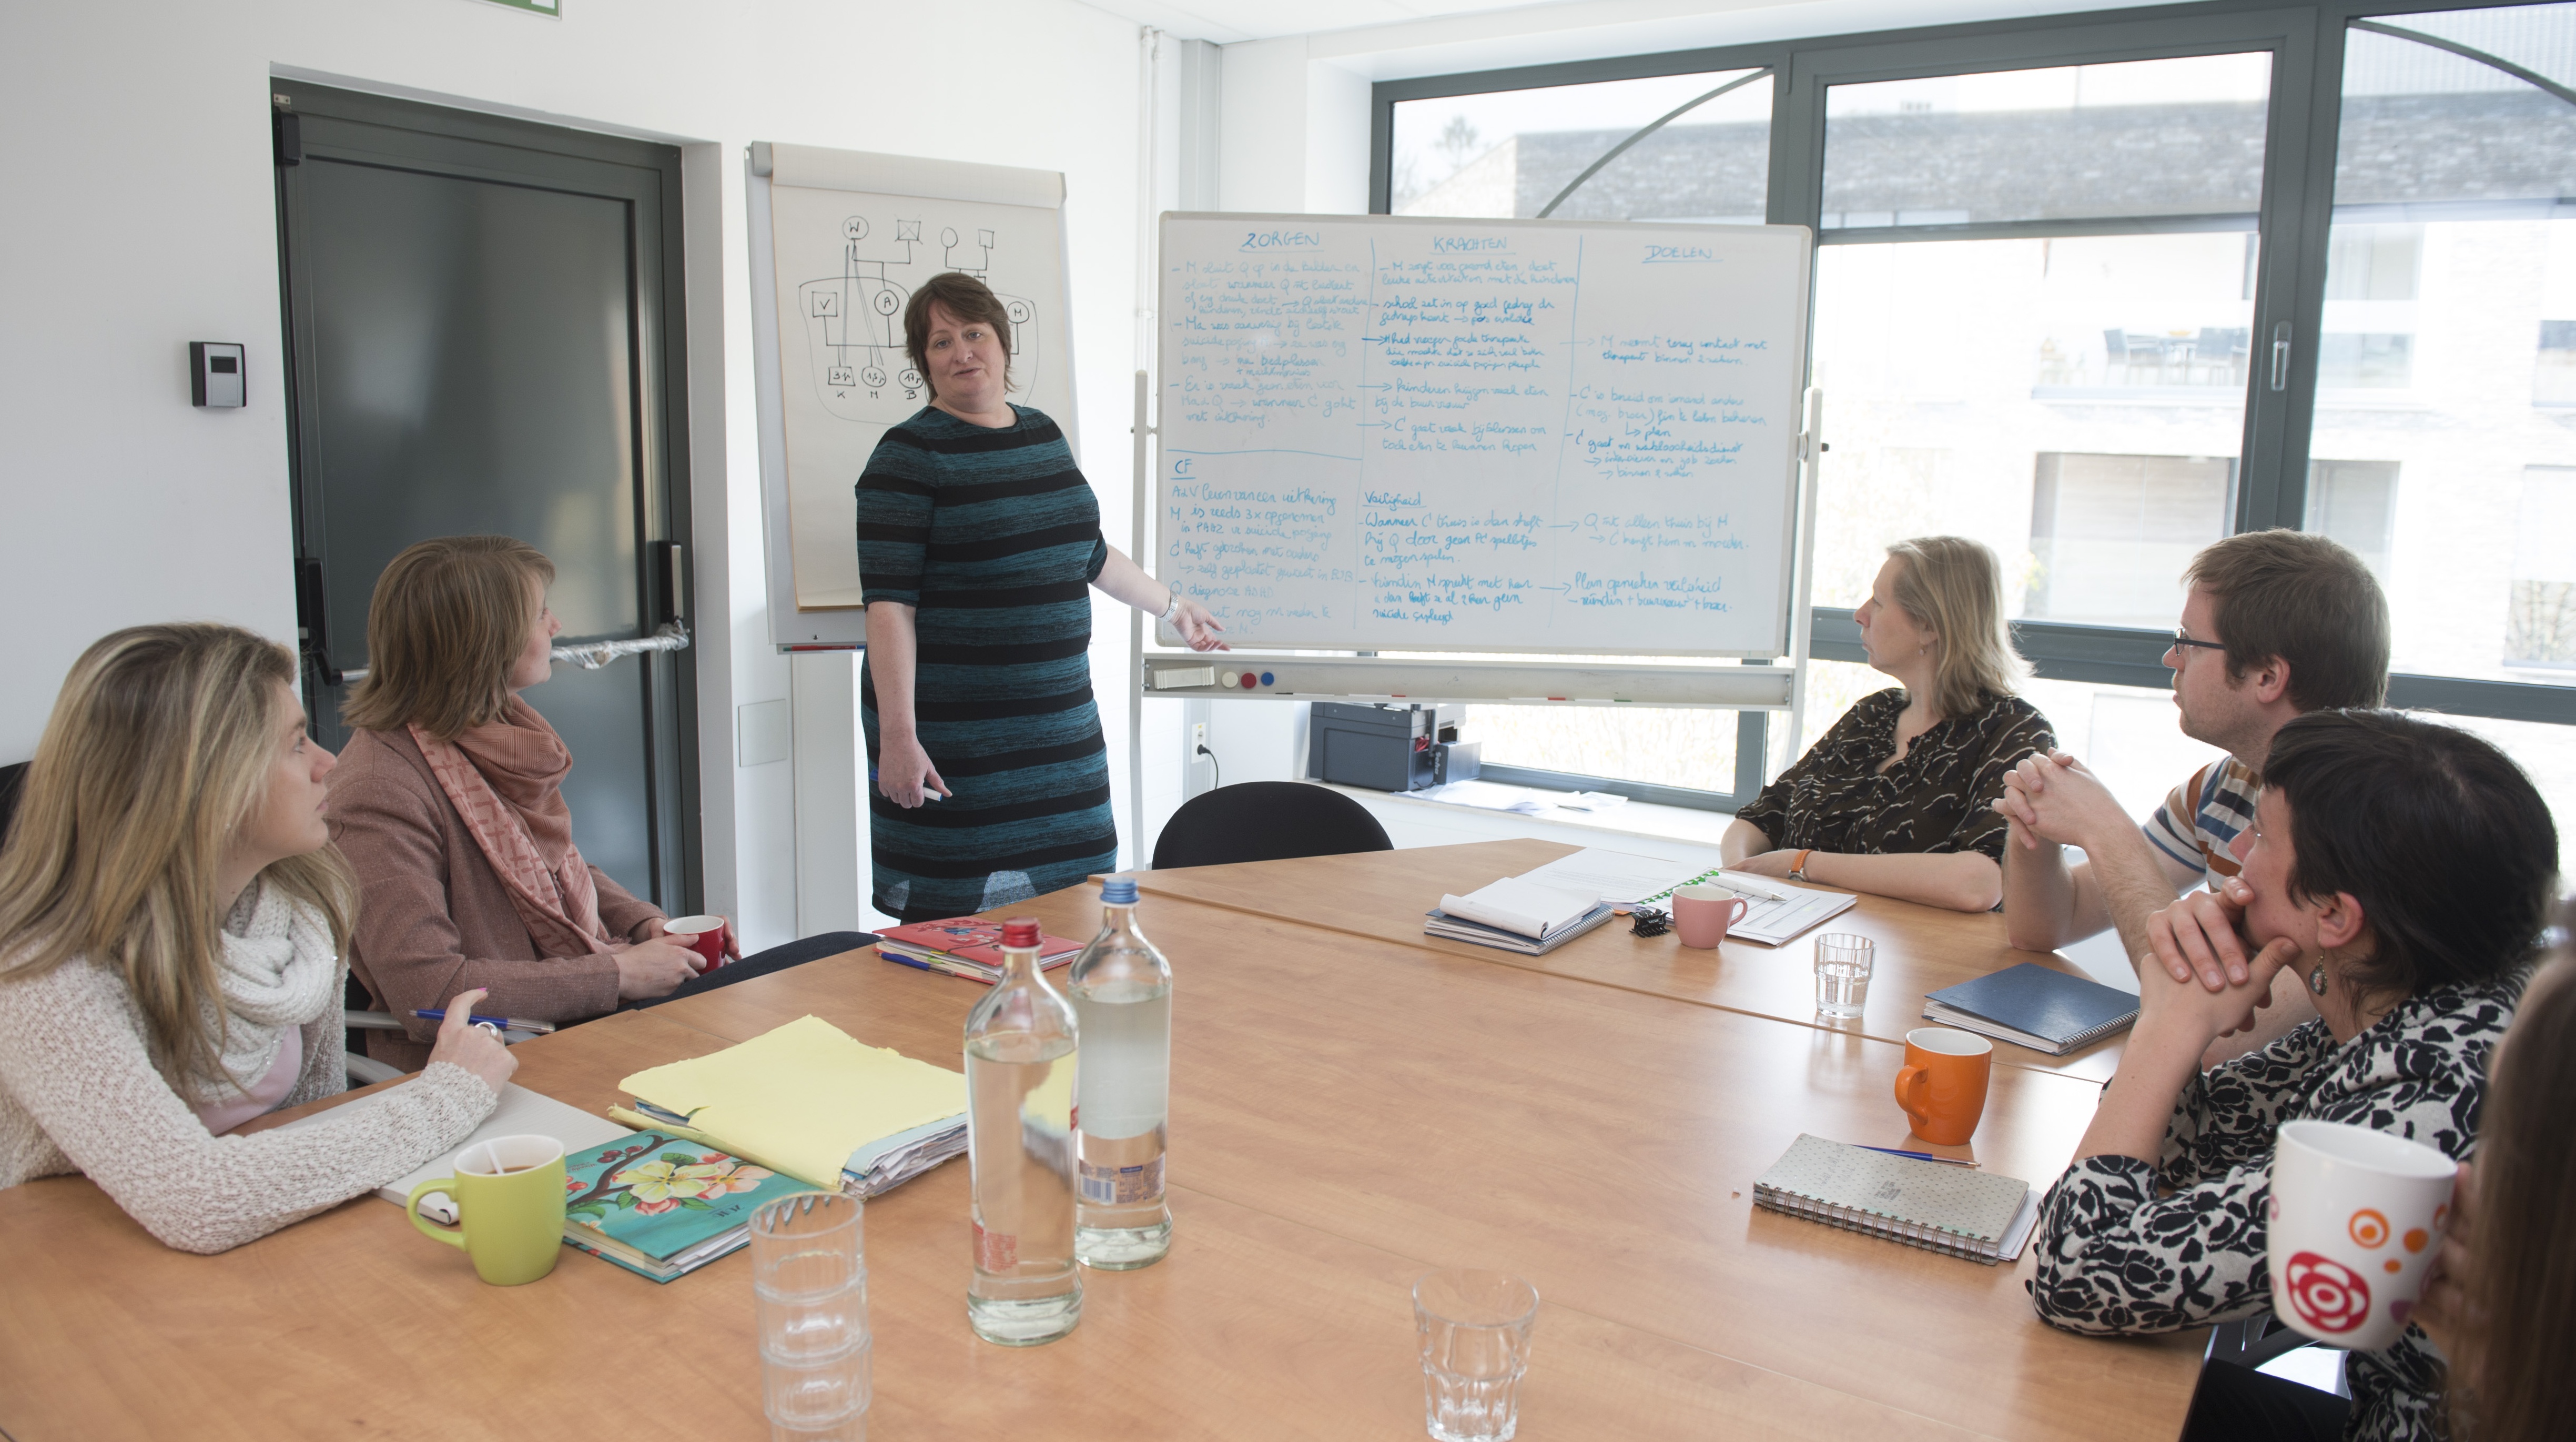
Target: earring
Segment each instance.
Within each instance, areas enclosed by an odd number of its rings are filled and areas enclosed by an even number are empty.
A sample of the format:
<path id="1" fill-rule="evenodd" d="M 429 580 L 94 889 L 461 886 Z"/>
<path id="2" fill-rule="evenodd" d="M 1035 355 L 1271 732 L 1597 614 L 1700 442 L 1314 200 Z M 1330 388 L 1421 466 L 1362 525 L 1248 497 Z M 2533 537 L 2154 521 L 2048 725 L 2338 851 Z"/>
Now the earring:
<path id="1" fill-rule="evenodd" d="M 2327 994 L 2329 986 L 2329 977 L 2324 963 L 2321 958 L 2308 974 L 2307 983 L 2313 994 L 2321 997 Z"/>

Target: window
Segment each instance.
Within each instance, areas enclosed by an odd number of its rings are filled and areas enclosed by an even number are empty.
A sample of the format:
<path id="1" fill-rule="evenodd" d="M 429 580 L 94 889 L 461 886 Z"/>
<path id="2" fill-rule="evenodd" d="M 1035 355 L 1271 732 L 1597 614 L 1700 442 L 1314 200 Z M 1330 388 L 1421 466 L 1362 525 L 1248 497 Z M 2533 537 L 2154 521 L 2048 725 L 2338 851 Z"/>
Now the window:
<path id="1" fill-rule="evenodd" d="M 2560 681 L 2529 668 L 2564 666 L 2566 595 L 2576 518 L 2554 476 L 2575 475 L 2576 435 L 2550 405 L 2575 355 L 2550 349 L 2554 306 L 2576 315 L 2576 214 L 2576 142 L 2576 106 L 2492 65 L 2427 42 L 2446 41 L 2564 80 L 2576 74 L 2576 4 L 2378 16 L 2348 31 L 2310 455 L 2373 457 L 2386 479 L 2367 483 L 2348 461 L 2313 462 L 2306 522 L 2372 555 L 2353 535 L 2378 543 L 2374 565 L 2391 596 L 2395 671 L 2447 676 Z M 2512 575 L 2478 583 L 2510 558 Z"/>
<path id="2" fill-rule="evenodd" d="M 2038 456 L 2029 545 L 2033 559 L 2027 616 L 2147 628 L 2169 627 L 2176 608 L 2177 579 L 2195 552 L 2223 536 L 2232 510 L 2233 462 L 2200 457 L 2048 453 Z"/>
<path id="3" fill-rule="evenodd" d="M 2120 11 L 1813 40 L 1379 84 L 1378 205 L 1406 213 L 1752 219 L 1817 228 L 1812 380 L 1827 396 L 1811 587 L 1816 627 L 1804 744 L 1884 678 L 1862 666 L 1849 617 L 1892 540 L 1934 532 L 1975 536 L 2003 559 L 2016 629 L 2069 748 L 2145 755 L 2129 785 L 2161 791 L 2190 770 L 2190 743 L 2172 730 L 2161 655 L 2190 553 L 2237 528 L 2294 525 L 2343 541 L 2382 579 L 2396 624 L 2391 703 L 2483 719 L 2564 808 L 2576 785 L 2576 390 L 2576 0 L 2373 16 L 2342 0 L 2248 2 L 2141 19 Z M 1543 727 L 1481 707 L 1502 749 L 1559 767 L 1659 766 L 1672 779 L 1671 748 L 1622 748 L 1622 726 L 1643 734 L 1664 723 L 1614 709 Z M 1724 713 L 1705 713 L 1688 750 L 1724 757 Z M 1686 103 L 1747 75 L 1740 89 L 1691 109 Z"/>
<path id="4" fill-rule="evenodd" d="M 2576 670 L 2576 467 L 2530 467 L 2524 473 L 2507 603 L 2504 661 L 2507 666 Z"/>
<path id="5" fill-rule="evenodd" d="M 2388 564 L 2393 532 L 2399 466 L 2391 462 L 2311 460 L 2302 529 L 2327 535 L 2360 555 L 2385 588 L 2390 584 Z"/>
<path id="6" fill-rule="evenodd" d="M 1815 595 L 1864 595 L 1889 542 L 1934 532 L 1973 535 L 2005 563 L 2012 614 L 2118 625 L 2171 626 L 2175 579 L 2191 552 L 2229 529 L 2254 307 L 2245 283 L 2261 191 L 2270 56 L 2252 53 L 1830 86 L 1827 97 L 1813 376 L 1827 396 L 1833 452 L 1820 483 Z M 1961 224 L 2007 229 L 1988 238 L 1943 238 Z"/>
<path id="7" fill-rule="evenodd" d="M 1591 165 L 1662 116 L 1730 84 L 1735 88 L 1698 104 L 1634 144 L 1591 176 L 1552 213 L 1556 218 L 1761 224 L 1765 213 L 1769 159 L 1770 78 L 1757 71 L 1738 70 L 1498 92 L 1397 103 L 1393 108 L 1389 210 L 1394 214 L 1493 218 L 1536 217 Z"/>

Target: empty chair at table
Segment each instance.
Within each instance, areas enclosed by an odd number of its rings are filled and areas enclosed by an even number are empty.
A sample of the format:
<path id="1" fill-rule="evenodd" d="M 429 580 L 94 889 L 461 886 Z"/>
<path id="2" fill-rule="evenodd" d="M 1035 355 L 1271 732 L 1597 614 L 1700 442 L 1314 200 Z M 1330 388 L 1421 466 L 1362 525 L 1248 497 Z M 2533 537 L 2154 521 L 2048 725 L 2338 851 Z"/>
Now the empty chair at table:
<path id="1" fill-rule="evenodd" d="M 83 1172 L 159 1240 L 190 1252 L 220 1252 L 396 1180 L 455 1145 L 491 1112 L 515 1063 L 495 1034 L 468 1028 L 476 991 L 444 998 L 450 1014 L 418 1079 L 338 1108 L 305 1128 L 230 1135 L 253 1117 L 343 1091 L 342 959 L 359 893 L 321 814 L 333 757 L 308 738 L 290 651 L 236 628 L 203 624 L 134 627 L 99 640 L 75 663 L 50 718 L 0 861 L 0 1016 L 0 1188 L 44 1176 Z"/>
<path id="2" fill-rule="evenodd" d="M 1318 785 L 1293 781 L 1258 781 L 1217 788 L 1187 801 L 1165 824 L 1156 842 L 1152 866 L 1163 869 L 1390 850 L 1393 845 L 1382 825 L 1362 805 L 1343 794 Z"/>

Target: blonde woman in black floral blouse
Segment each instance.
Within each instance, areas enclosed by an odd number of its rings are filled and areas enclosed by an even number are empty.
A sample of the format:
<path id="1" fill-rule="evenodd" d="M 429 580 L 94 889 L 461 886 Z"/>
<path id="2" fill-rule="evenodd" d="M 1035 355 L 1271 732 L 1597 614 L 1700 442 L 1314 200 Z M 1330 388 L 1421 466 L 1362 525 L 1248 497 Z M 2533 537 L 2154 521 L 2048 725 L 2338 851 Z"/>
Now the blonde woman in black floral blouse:
<path id="1" fill-rule="evenodd" d="M 2008 827 L 1987 803 L 2002 793 L 2004 776 L 2027 755 L 2050 753 L 2056 744 L 2045 716 L 2013 692 L 2022 668 L 2005 628 L 2000 570 L 1993 553 L 1974 539 L 1929 537 L 1896 543 L 1856 616 L 1870 664 L 1903 684 L 1859 700 L 1801 759 L 1739 812 L 1721 842 L 1728 867 L 1967 911 L 1991 911 L 2001 899 L 2001 859 Z"/>
<path id="2" fill-rule="evenodd" d="M 2073 1331 L 2117 1335 L 2168 1332 L 2254 1316 L 2273 1304 L 2266 1254 L 2269 1174 L 2279 1125 L 2300 1118 L 2345 1123 L 2414 1139 L 2464 1161 L 2475 1149 L 2489 1058 L 2517 1008 L 2550 904 L 2559 847 L 2549 811 L 2526 777 L 2495 747 L 2468 733 L 2385 710 L 2310 712 L 2283 725 L 2271 745 L 2253 825 L 2232 844 L 2243 869 L 2217 892 L 2195 891 L 2148 920 L 2156 956 L 2140 967 L 2141 1013 L 2072 1164 L 2043 1199 L 2031 1296 L 2042 1319 Z M 2442 1359 L 2412 1326 L 2386 1351 L 2346 1354 L 2349 1400 L 2223 1364 L 2205 1370 L 2183 1435 L 2187 1442 L 2218 1438 L 2434 1442 Z M 2320 1013 L 2263 1049 L 2202 1072 L 2199 1059 L 2215 1038 L 2249 1025 L 2284 967 L 2304 980 Z M 2208 935 L 2241 937 L 2240 954 L 2214 954 Z"/>

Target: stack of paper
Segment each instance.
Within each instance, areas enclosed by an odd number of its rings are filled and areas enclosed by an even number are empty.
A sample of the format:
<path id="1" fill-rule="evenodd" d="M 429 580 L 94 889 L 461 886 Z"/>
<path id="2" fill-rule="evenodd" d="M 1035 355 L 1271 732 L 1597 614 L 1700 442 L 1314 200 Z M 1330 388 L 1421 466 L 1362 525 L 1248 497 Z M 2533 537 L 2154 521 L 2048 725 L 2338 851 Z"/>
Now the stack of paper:
<path id="1" fill-rule="evenodd" d="M 996 984 L 1003 973 L 1000 923 L 983 921 L 971 916 L 889 928 L 878 936 L 877 948 L 885 959 L 914 967 L 963 977 L 989 985 Z M 1040 970 L 1062 966 L 1077 957 L 1085 943 L 1045 934 L 1041 934 Z"/>
<path id="2" fill-rule="evenodd" d="M 637 1073 L 620 1083 L 636 1104 L 610 1113 L 633 1126 L 663 1128 L 824 1188 L 873 1196 L 962 1152 L 966 1137 L 966 1089 L 962 1074 L 861 1044 L 818 1017 L 807 1016 L 726 1050 Z"/>
<path id="3" fill-rule="evenodd" d="M 1543 954 L 1609 920 L 1613 909 L 1593 896 L 1518 877 L 1499 880 L 1466 895 L 1443 895 L 1439 908 L 1427 914 L 1426 934 L 1530 954 Z"/>

